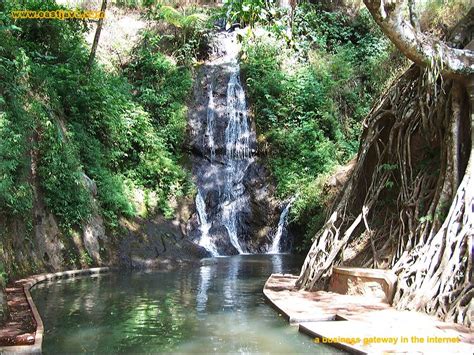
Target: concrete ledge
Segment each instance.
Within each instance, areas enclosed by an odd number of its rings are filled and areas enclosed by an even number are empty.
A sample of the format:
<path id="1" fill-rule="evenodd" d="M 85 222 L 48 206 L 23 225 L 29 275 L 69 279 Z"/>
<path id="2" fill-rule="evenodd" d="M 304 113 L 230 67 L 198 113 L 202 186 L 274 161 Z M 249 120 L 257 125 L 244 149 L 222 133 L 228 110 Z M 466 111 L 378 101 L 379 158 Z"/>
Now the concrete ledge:
<path id="1" fill-rule="evenodd" d="M 405 321 L 392 319 L 386 314 L 373 317 L 372 322 L 352 320 L 346 321 L 308 322 L 299 324 L 299 331 L 312 337 L 319 339 L 320 343 L 326 344 L 357 354 L 406 353 L 429 354 L 472 354 L 474 349 L 473 345 L 462 341 L 458 333 L 444 330 L 435 326 L 436 322 L 426 317 L 427 324 L 423 321 L 424 315 L 414 312 L 400 312 L 405 314 Z M 438 339 L 451 340 L 456 342 L 430 342 L 429 339 Z M 412 337 L 416 337 L 419 341 L 414 341 Z"/>
<path id="2" fill-rule="evenodd" d="M 391 304 L 394 294 L 397 277 L 391 270 L 373 269 L 349 267 L 334 267 L 329 286 L 329 291 L 348 295 L 363 295 L 361 296 L 369 297 Z"/>
<path id="3" fill-rule="evenodd" d="M 299 324 L 299 332 L 303 333 L 310 336 L 310 337 L 319 339 L 320 343 L 327 344 L 336 348 L 339 349 L 350 352 L 352 354 L 368 354 L 361 347 L 354 344 L 343 342 L 342 341 L 329 343 L 324 340 L 327 339 L 334 339 L 341 336 L 339 325 L 340 321 L 328 321 L 324 322 L 307 322 Z M 339 331 L 337 333 L 330 329 L 333 323 Z M 355 334 L 350 334 L 353 336 Z"/>
<path id="4" fill-rule="evenodd" d="M 290 275 L 272 274 L 265 284 L 263 291 L 265 297 L 276 310 L 288 321 L 292 324 L 304 322 L 331 320 L 335 320 L 338 314 L 349 316 L 376 310 L 382 310 L 390 307 L 388 304 L 361 296 L 357 296 L 343 295 L 331 292 L 322 291 L 310 292 L 296 289 L 295 284 L 298 277 L 294 275 Z"/>
<path id="5" fill-rule="evenodd" d="M 116 269 L 115 268 L 105 267 L 98 267 L 96 268 L 65 271 L 53 273 L 34 275 L 27 278 L 15 281 L 14 285 L 23 288 L 24 297 L 26 298 L 28 305 L 36 326 L 34 343 L 30 345 L 22 345 L 4 346 L 0 347 L 0 353 L 42 353 L 42 343 L 44 332 L 44 326 L 40 315 L 30 293 L 31 288 L 40 283 L 44 282 L 78 277 L 95 275 L 109 272 Z"/>
<path id="6" fill-rule="evenodd" d="M 334 320 L 335 316 L 335 312 L 328 312 L 323 309 L 315 310 L 311 308 L 311 302 L 302 297 L 297 299 L 293 298 L 291 299 L 292 303 L 290 304 L 279 300 L 286 299 L 288 295 L 287 293 L 288 289 L 294 288 L 294 284 L 298 277 L 291 275 L 286 275 L 272 274 L 265 284 L 263 291 L 265 297 L 272 307 L 278 311 L 290 324 L 295 325 L 302 322 L 325 320 Z"/>

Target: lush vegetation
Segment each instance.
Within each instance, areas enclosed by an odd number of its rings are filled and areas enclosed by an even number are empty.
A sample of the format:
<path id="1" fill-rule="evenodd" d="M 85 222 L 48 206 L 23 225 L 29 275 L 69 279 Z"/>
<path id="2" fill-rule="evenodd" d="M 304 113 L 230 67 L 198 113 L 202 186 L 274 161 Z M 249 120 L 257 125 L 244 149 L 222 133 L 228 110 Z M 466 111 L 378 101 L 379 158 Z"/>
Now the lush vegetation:
<path id="1" fill-rule="evenodd" d="M 131 7 L 148 6 L 147 16 L 156 24 L 145 31 L 125 67 L 112 73 L 97 63 L 90 70 L 86 67 L 88 48 L 84 41 L 85 23 L 76 20 L 43 22 L 28 20 L 13 21 L 5 14 L 12 8 L 59 9 L 54 0 L 2 3 L 0 62 L 0 139 L 0 205 L 1 213 L 16 216 L 29 216 L 33 205 L 32 171 L 38 175 L 39 186 L 48 207 L 67 228 L 81 225 L 93 212 L 96 204 L 112 226 L 120 216 L 133 216 L 136 212 L 131 201 L 137 188 L 144 191 L 147 197 L 153 196 L 154 202 L 166 216 L 173 216 L 173 200 L 193 190 L 186 172 L 181 166 L 187 111 L 186 101 L 192 86 L 193 68 L 205 55 L 214 18 L 208 10 L 191 6 L 180 10 L 152 2 L 121 2 L 116 4 Z M 227 2 L 220 13 L 231 23 L 238 22 L 251 28 L 243 40 L 242 65 L 262 148 L 275 178 L 280 199 L 299 194 L 292 213 L 293 221 L 309 221 L 307 240 L 320 225 L 324 200 L 321 191 L 324 179 L 337 165 L 347 162 L 357 151 L 361 123 L 390 76 L 395 74 L 397 68 L 389 61 L 400 60 L 365 10 L 352 17 L 337 11 L 330 12 L 313 5 L 301 4 L 293 14 L 259 1 Z M 91 198 L 89 178 L 97 184 L 97 203 Z"/>
<path id="2" fill-rule="evenodd" d="M 268 15 L 277 16 L 270 21 L 266 17 L 244 38 L 243 67 L 261 146 L 268 154 L 268 163 L 276 180 L 279 197 L 287 198 L 295 194 L 299 196 L 291 212 L 293 222 L 305 224 L 305 243 L 309 242 L 321 225 L 326 195 L 322 193 L 324 178 L 338 165 L 345 163 L 357 153 L 361 123 L 390 78 L 396 75 L 397 67 L 402 61 L 366 11 L 362 10 L 352 17 L 338 11 L 328 12 L 315 5 L 301 4 L 291 18 L 286 12 L 266 11 Z M 253 18 L 247 14 L 244 20 Z"/>
<path id="3" fill-rule="evenodd" d="M 200 19 L 186 22 L 181 26 L 177 23 L 163 25 L 171 28 L 172 35 L 162 36 L 155 31 L 148 31 L 136 49 L 125 73 L 117 74 L 108 72 L 98 63 L 89 70 L 86 66 L 89 49 L 84 40 L 86 25 L 80 20 L 57 21 L 13 20 L 7 14 L 12 9 L 34 9 L 51 10 L 61 8 L 52 0 L 36 1 L 11 1 L 0 4 L 0 169 L 0 212 L 6 216 L 30 217 L 33 201 L 33 185 L 37 180 L 47 206 L 58 218 L 65 229 L 81 225 L 92 213 L 96 204 L 111 226 L 115 225 L 119 216 L 133 216 L 136 212 L 131 202 L 135 189 L 145 190 L 146 196 L 155 196 L 157 206 L 168 216 L 173 216 L 173 206 L 168 202 L 192 190 L 187 173 L 180 164 L 186 121 L 186 101 L 191 89 L 191 62 L 197 60 L 205 33 Z M 89 177 L 97 184 L 97 204 L 92 200 Z M 179 39 L 180 53 L 165 44 L 175 43 L 173 36 Z M 153 15 L 159 21 L 168 19 L 159 12 Z"/>

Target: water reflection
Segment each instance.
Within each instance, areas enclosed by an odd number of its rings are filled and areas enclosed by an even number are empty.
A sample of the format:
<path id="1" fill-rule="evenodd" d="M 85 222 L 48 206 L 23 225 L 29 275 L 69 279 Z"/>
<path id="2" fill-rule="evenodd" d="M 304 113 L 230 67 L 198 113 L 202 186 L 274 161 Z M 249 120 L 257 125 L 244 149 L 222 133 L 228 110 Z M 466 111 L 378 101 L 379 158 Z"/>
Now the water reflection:
<path id="1" fill-rule="evenodd" d="M 272 255 L 271 259 L 273 267 L 273 269 L 272 273 L 283 273 L 282 255 Z"/>
<path id="2" fill-rule="evenodd" d="M 297 353 L 328 351 L 326 347 L 314 345 L 309 337 L 299 334 L 295 328 L 289 326 L 265 302 L 261 291 L 266 278 L 273 272 L 297 272 L 300 264 L 288 255 L 250 255 L 215 259 L 215 264 L 192 269 L 185 268 L 170 272 L 160 272 L 133 274 L 111 274 L 92 279 L 88 278 L 40 286 L 33 289 L 33 296 L 43 318 L 46 330 L 43 347 L 45 353 L 96 352 L 155 352 L 211 353 L 236 352 L 240 353 L 259 352 L 272 353 L 276 352 Z"/>
<path id="3" fill-rule="evenodd" d="M 213 275 L 213 269 L 209 266 L 202 266 L 200 269 L 200 281 L 196 298 L 196 309 L 198 313 L 205 311 L 207 306 L 208 296 L 207 294 L 211 278 Z"/>
<path id="4" fill-rule="evenodd" d="M 229 259 L 229 263 L 226 265 L 228 270 L 227 276 L 224 280 L 224 285 L 223 289 L 224 293 L 224 299 L 223 308 L 225 309 L 229 308 L 232 309 L 234 305 L 234 297 L 236 293 L 237 282 L 238 272 L 239 272 L 240 258 L 233 257 Z"/>

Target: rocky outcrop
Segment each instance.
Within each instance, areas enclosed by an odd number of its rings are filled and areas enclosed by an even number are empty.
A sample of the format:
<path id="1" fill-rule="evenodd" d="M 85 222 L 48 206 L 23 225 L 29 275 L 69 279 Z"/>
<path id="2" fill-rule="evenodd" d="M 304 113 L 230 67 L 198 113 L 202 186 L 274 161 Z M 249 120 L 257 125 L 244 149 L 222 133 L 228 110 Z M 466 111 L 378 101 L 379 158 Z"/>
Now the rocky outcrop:
<path id="1" fill-rule="evenodd" d="M 189 263 L 196 262 L 201 258 L 209 256 L 205 249 L 191 242 L 182 232 L 177 221 L 166 220 L 163 216 L 158 215 L 151 219 L 136 218 L 131 220 L 127 220 L 123 219 L 120 223 L 124 233 L 119 246 L 119 265 L 126 268 L 133 269 L 164 268 L 168 269 L 183 263 Z"/>
<path id="2" fill-rule="evenodd" d="M 245 215 L 244 225 L 247 225 L 249 230 L 253 231 L 250 240 L 247 241 L 250 251 L 255 253 L 266 252 L 276 228 L 278 221 L 278 217 L 281 211 L 278 201 L 274 197 L 275 190 L 270 172 L 259 160 L 250 165 L 248 172 L 244 180 L 244 185 L 250 194 L 250 214 Z"/>

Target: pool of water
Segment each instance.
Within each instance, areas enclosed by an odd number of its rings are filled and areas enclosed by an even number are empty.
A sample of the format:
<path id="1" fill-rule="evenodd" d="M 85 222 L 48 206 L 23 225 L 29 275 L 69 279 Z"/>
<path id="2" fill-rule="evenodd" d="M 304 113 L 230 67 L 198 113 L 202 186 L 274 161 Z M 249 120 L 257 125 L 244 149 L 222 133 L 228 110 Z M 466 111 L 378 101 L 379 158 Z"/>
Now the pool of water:
<path id="1" fill-rule="evenodd" d="M 230 353 L 327 353 L 335 350 L 326 346 L 314 344 L 311 338 L 297 332 L 296 327 L 290 327 L 264 300 L 262 290 L 265 280 L 273 272 L 298 272 L 301 262 L 291 255 L 249 255 L 212 259 L 210 265 L 164 272 L 134 273 L 121 272 L 89 278 L 83 278 L 38 285 L 31 292 L 46 327 L 42 350 L 46 353 L 95 352 L 130 352 Z"/>

